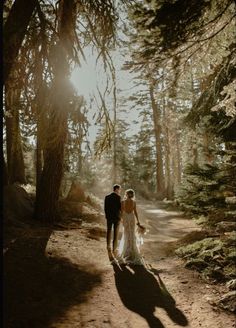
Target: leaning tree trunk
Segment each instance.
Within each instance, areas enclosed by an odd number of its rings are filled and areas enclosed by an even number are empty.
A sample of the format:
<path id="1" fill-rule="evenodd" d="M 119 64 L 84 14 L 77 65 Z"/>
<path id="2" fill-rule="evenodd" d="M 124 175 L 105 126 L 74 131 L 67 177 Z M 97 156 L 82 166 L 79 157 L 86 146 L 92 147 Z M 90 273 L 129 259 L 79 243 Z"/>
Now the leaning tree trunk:
<path id="1" fill-rule="evenodd" d="M 25 172 L 24 158 L 23 157 L 22 142 L 20 130 L 19 111 L 20 101 L 20 91 L 17 85 L 12 84 L 13 78 L 12 75 L 5 85 L 5 98 L 6 120 L 6 134 L 7 156 L 7 163 L 9 183 L 13 183 L 16 182 L 24 184 L 26 183 Z"/>
<path id="2" fill-rule="evenodd" d="M 4 48 L 3 55 L 3 68 L 4 82 L 6 82 L 9 76 L 18 54 L 20 48 L 26 33 L 29 22 L 38 2 L 37 0 L 15 0 L 13 4 L 6 22 L 3 29 L 4 33 L 3 37 L 3 44 Z"/>
<path id="3" fill-rule="evenodd" d="M 160 113 L 157 106 L 154 96 L 154 88 L 152 84 L 150 84 L 149 90 L 151 101 L 153 113 L 154 130 L 155 134 L 156 155 L 156 184 L 157 194 L 160 198 L 161 197 L 163 196 L 165 183 L 164 179 L 163 166 L 163 155 L 161 139 L 161 130 Z"/>
<path id="4" fill-rule="evenodd" d="M 50 112 L 49 124 L 49 128 L 47 132 L 47 139 L 45 147 L 44 165 L 36 195 L 35 212 L 35 218 L 49 222 L 47 223 L 54 222 L 58 217 L 58 202 L 61 184 L 64 168 L 64 151 L 67 133 L 67 124 L 69 100 L 69 66 L 66 46 L 68 43 L 68 33 L 70 30 L 70 24 L 74 17 L 75 9 L 75 4 L 74 0 L 69 0 L 60 2 L 60 24 L 58 33 L 59 37 L 58 43 L 54 50 L 54 83 L 52 91 L 52 104 Z"/>

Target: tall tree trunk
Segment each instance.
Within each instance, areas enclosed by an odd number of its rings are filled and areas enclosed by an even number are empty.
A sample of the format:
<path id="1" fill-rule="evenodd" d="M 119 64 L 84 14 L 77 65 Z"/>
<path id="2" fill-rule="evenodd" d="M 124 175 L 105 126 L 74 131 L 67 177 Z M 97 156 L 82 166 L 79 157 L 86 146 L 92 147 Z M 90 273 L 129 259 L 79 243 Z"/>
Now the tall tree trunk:
<path id="1" fill-rule="evenodd" d="M 172 156 L 171 157 L 171 169 L 172 173 L 173 189 L 175 190 L 177 183 L 177 158 L 176 145 L 176 141 L 173 137 L 172 139 L 172 143 L 173 141 L 171 152 Z M 175 134 L 174 131 L 172 131 L 174 137 Z"/>
<path id="2" fill-rule="evenodd" d="M 67 131 L 67 124 L 69 100 L 69 66 L 66 46 L 68 45 L 68 34 L 70 30 L 70 25 L 75 13 L 75 0 L 65 0 L 60 2 L 60 14 L 59 39 L 58 43 L 54 50 L 54 83 L 52 93 L 52 104 L 49 121 L 49 129 L 47 132 L 47 140 L 45 148 L 44 165 L 39 185 L 36 196 L 35 213 L 35 218 L 46 221 L 49 223 L 55 221 L 58 216 L 58 204 L 59 194 L 64 168 L 64 146 L 66 141 Z"/>
<path id="3" fill-rule="evenodd" d="M 35 104 L 36 108 L 35 113 L 36 111 L 36 124 L 37 122 L 36 131 L 36 160 L 35 164 L 36 172 L 36 194 L 38 189 L 40 182 L 44 161 L 44 154 L 45 136 L 45 132 L 47 129 L 47 124 L 46 113 L 48 110 L 48 105 L 45 100 L 49 95 L 48 88 L 43 78 L 43 48 L 44 46 L 42 41 L 42 49 L 40 53 L 35 53 L 36 70 L 35 77 L 34 86 L 37 91 L 36 92 Z"/>
<path id="4" fill-rule="evenodd" d="M 44 164 L 42 172 L 41 172 L 36 194 L 35 218 L 49 222 L 54 222 L 57 217 L 58 217 L 57 204 L 59 198 L 61 182 L 63 176 L 64 160 L 64 149 L 67 133 L 67 118 L 68 104 L 66 100 L 66 94 L 65 83 L 63 83 L 64 77 L 62 76 L 56 76 L 55 79 L 58 82 L 55 82 L 53 93 L 52 106 L 49 121 L 49 128 L 47 132 L 47 139 L 44 152 Z M 63 96 L 61 90 L 65 93 Z"/>
<path id="5" fill-rule="evenodd" d="M 114 130 L 113 147 L 113 184 L 116 184 L 117 182 L 117 144 L 116 127 L 116 122 L 114 125 Z"/>
<path id="6" fill-rule="evenodd" d="M 23 155 L 21 134 L 20 133 L 19 110 L 20 102 L 19 104 L 20 96 L 20 90 L 17 86 L 13 84 L 13 77 L 11 76 L 5 85 L 5 106 L 7 115 L 6 116 L 6 133 L 7 155 L 7 163 L 9 183 L 13 183 L 16 182 L 24 184 L 26 183 L 25 172 L 25 168 Z"/>
<path id="7" fill-rule="evenodd" d="M 181 182 L 181 163 L 180 144 L 180 138 L 178 130 L 178 127 L 174 126 L 172 129 L 172 152 L 171 150 L 172 156 L 172 161 L 173 165 L 172 169 L 173 177 L 173 191 L 176 191 L 176 189 L 179 185 Z"/>
<path id="8" fill-rule="evenodd" d="M 78 149 L 77 147 L 78 151 L 78 172 L 80 176 L 82 173 L 83 166 L 82 165 L 83 161 L 82 150 L 83 132 L 83 130 L 82 123 L 79 123 L 79 136 Z"/>
<path id="9" fill-rule="evenodd" d="M 43 166 L 43 155 L 42 136 L 42 121 L 41 123 L 42 118 L 38 116 L 37 121 L 37 128 L 36 139 L 37 137 L 36 146 L 36 190 L 38 189 L 40 182 Z"/>
<path id="10" fill-rule="evenodd" d="M 154 97 L 154 88 L 152 82 L 149 86 L 149 91 L 151 100 L 153 115 L 154 128 L 155 136 L 156 156 L 156 184 L 157 194 L 158 198 L 163 196 L 165 181 L 164 183 L 163 162 L 162 146 L 161 139 L 161 130 L 160 113 Z"/>
<path id="11" fill-rule="evenodd" d="M 36 196 L 35 215 L 36 218 L 47 222 L 54 222 L 58 215 L 58 209 L 57 204 L 59 197 L 59 193 L 63 174 L 64 160 L 64 146 L 66 135 L 66 115 L 64 115 L 64 119 L 60 119 L 64 121 L 60 128 L 60 135 L 56 137 L 58 140 L 55 144 L 51 145 L 46 148 L 45 153 L 44 165 L 43 169 L 37 190 Z M 51 128 L 56 129 L 56 124 L 55 120 L 51 119 L 50 124 Z M 55 137 L 55 134 L 54 136 L 50 133 L 51 137 Z"/>
<path id="12" fill-rule="evenodd" d="M 114 131 L 113 148 L 113 184 L 116 184 L 117 182 L 117 110 L 116 91 L 116 74 L 115 69 L 113 66 L 112 74 L 114 86 L 113 91 L 113 96 L 114 104 L 113 102 L 114 118 Z"/>
<path id="13" fill-rule="evenodd" d="M 197 139 L 196 127 L 194 127 L 191 138 L 190 143 L 191 150 L 192 164 L 194 165 L 198 165 L 199 163 L 199 154 L 197 142 L 198 138 Z M 191 82 L 192 100 L 192 106 L 195 102 L 197 97 L 197 91 L 194 84 L 195 83 L 194 79 L 194 75 L 192 70 L 191 72 Z"/>
<path id="14" fill-rule="evenodd" d="M 15 0 L 13 4 L 6 22 L 3 29 L 4 31 L 3 48 L 4 46 L 3 57 L 3 63 L 4 67 L 3 68 L 4 82 L 6 82 L 8 78 L 16 59 L 18 55 L 19 50 L 25 36 L 30 19 L 37 5 L 38 1 L 36 0 Z"/>
<path id="15" fill-rule="evenodd" d="M 170 151 L 169 138 L 169 134 L 168 127 L 166 133 L 165 150 L 165 163 L 166 181 L 166 194 L 167 198 L 170 198 L 171 194 L 171 180 L 170 163 Z"/>
<path id="16" fill-rule="evenodd" d="M 165 157 L 165 195 L 169 200 L 172 196 L 172 190 L 171 171 L 171 159 L 170 144 L 170 140 L 169 123 L 168 110 L 166 114 L 166 112 L 165 105 L 163 108 L 163 115 L 164 129 L 165 139 L 164 137 L 165 143 L 164 141 Z"/>
<path id="17" fill-rule="evenodd" d="M 180 135 L 177 131 L 176 134 L 176 155 L 177 159 L 176 157 L 177 163 L 176 172 L 176 176 L 177 184 L 179 185 L 181 183 L 182 167 L 181 159 L 180 144 Z"/>

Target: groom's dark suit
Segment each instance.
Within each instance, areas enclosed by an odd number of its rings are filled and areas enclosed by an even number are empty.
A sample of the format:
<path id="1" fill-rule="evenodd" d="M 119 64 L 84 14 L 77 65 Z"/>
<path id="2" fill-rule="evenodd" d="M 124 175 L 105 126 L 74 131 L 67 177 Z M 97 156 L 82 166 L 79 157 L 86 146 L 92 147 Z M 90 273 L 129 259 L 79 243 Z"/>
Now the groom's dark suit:
<path id="1" fill-rule="evenodd" d="M 121 204 L 121 198 L 117 193 L 113 192 L 111 193 L 105 197 L 105 202 L 104 207 L 106 218 L 107 220 L 114 221 L 118 221 L 120 220 Z"/>
<path id="2" fill-rule="evenodd" d="M 121 213 L 121 198 L 117 193 L 113 192 L 111 193 L 105 197 L 104 208 L 105 214 L 107 221 L 107 247 L 110 248 L 112 229 L 112 225 L 114 229 L 113 244 L 113 250 L 115 251 L 117 247 L 119 226 Z"/>

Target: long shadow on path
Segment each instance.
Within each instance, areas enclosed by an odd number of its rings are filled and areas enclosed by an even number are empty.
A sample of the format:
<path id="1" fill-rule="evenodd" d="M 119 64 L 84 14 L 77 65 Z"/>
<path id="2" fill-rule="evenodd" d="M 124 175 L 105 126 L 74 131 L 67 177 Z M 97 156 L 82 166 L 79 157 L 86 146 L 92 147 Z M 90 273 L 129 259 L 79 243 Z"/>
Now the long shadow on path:
<path id="1" fill-rule="evenodd" d="M 61 320 L 70 307 L 85 302 L 89 296 L 90 291 L 95 287 L 101 284 L 101 274 L 93 270 L 93 268 L 84 268 L 72 263 L 66 258 L 52 257 L 45 256 L 45 249 L 51 234 L 51 230 L 45 230 L 45 232 L 31 238 L 28 236 L 18 240 L 7 253 L 4 259 L 4 328 L 46 328 Z"/>
<path id="2" fill-rule="evenodd" d="M 186 317 L 175 305 L 175 301 L 166 288 L 158 274 L 158 281 L 152 273 L 142 266 L 125 266 L 119 267 L 118 265 L 114 265 L 115 279 L 116 288 L 123 303 L 127 308 L 143 317 L 148 323 L 150 328 L 164 328 L 164 326 L 160 320 L 154 314 L 156 307 L 163 308 L 166 312 L 173 322 L 181 326 L 188 326 L 188 321 Z"/>

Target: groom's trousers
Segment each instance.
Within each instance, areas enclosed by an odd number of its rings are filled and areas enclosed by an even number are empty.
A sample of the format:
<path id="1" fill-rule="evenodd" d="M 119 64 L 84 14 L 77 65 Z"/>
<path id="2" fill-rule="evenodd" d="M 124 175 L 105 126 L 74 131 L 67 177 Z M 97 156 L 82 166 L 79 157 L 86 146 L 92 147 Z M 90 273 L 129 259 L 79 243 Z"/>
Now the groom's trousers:
<path id="1" fill-rule="evenodd" d="M 112 240 L 113 251 L 117 250 L 118 242 L 118 237 L 120 221 L 117 221 L 107 220 L 107 248 L 110 249 L 111 249 L 112 231 L 113 229 L 113 242 Z"/>

